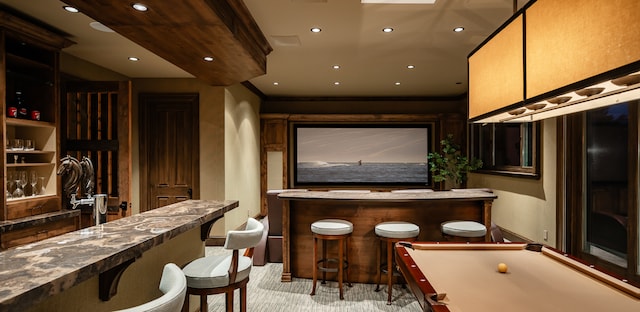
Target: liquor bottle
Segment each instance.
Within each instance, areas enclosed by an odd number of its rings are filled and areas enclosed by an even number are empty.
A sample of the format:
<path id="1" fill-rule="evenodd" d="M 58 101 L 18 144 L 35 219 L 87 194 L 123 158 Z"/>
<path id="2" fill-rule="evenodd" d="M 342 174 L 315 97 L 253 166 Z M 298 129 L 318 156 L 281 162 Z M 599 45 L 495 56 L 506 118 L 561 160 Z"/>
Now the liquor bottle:
<path id="1" fill-rule="evenodd" d="M 22 96 L 22 92 L 20 91 L 16 91 L 16 99 L 15 97 L 16 102 L 17 112 L 18 118 L 27 119 L 28 117 L 28 109 Z"/>

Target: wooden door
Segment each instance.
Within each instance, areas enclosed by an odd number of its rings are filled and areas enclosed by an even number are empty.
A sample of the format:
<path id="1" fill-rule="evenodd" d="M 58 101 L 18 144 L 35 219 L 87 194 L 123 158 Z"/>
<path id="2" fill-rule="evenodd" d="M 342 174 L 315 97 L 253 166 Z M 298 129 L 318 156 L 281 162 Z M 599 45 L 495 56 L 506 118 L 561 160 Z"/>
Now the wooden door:
<path id="1" fill-rule="evenodd" d="M 140 112 L 140 155 L 141 203 L 140 212 L 145 211 L 192 198 L 199 199 L 199 132 L 198 111 L 199 99 L 198 94 L 150 94 L 140 94 L 139 100 Z"/>
<path id="2" fill-rule="evenodd" d="M 107 194 L 108 204 L 107 222 L 129 214 L 131 177 L 131 147 L 130 130 L 131 126 L 130 115 L 130 82 L 99 82 L 77 81 L 68 80 L 62 84 L 61 119 L 61 158 L 69 154 L 79 160 L 83 157 L 91 158 L 94 168 L 94 194 Z M 90 215 L 83 213 L 82 227 L 94 224 Z M 62 201 L 68 203 L 65 193 Z"/>

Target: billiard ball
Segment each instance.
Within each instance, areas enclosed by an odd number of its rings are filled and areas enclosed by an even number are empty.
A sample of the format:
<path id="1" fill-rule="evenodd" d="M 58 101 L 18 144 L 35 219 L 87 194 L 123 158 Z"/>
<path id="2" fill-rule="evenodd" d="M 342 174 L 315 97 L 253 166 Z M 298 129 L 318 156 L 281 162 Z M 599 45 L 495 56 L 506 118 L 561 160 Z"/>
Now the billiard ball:
<path id="1" fill-rule="evenodd" d="M 499 263 L 498 266 L 498 271 L 501 273 L 506 273 L 508 269 L 507 265 L 504 263 Z"/>

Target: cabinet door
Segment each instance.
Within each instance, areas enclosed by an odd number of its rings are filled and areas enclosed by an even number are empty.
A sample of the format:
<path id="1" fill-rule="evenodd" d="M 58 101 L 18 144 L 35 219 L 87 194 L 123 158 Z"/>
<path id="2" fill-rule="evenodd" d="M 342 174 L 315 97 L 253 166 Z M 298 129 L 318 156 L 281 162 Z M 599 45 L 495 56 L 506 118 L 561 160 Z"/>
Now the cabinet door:
<path id="1" fill-rule="evenodd" d="M 1 249 L 5 249 L 17 246 L 31 243 L 73 231 L 78 230 L 79 226 L 78 217 L 69 217 L 38 225 L 4 233 L 0 237 Z"/>

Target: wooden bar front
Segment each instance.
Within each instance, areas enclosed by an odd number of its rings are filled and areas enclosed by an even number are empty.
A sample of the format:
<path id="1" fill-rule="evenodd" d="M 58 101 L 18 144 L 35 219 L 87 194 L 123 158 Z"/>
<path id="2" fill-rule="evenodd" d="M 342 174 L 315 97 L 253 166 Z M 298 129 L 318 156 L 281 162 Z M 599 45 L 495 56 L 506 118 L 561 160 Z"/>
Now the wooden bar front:
<path id="1" fill-rule="evenodd" d="M 496 196 L 492 193 L 475 190 L 453 191 L 414 193 L 400 193 L 382 192 L 362 193 L 298 192 L 281 193 L 279 197 L 283 201 L 283 263 L 282 282 L 291 281 L 291 277 L 311 278 L 313 266 L 313 241 L 310 225 L 317 220 L 329 218 L 343 219 L 353 223 L 354 229 L 349 242 L 349 278 L 351 282 L 364 283 L 374 283 L 376 275 L 376 259 L 378 243 L 374 230 L 376 224 L 388 221 L 405 221 L 417 224 L 420 228 L 419 241 L 441 241 L 440 224 L 445 221 L 454 220 L 472 220 L 484 223 L 489 230 L 491 223 L 491 205 Z M 490 241 L 490 234 L 488 230 L 484 240 Z M 330 245 L 331 250 L 335 247 Z"/>

